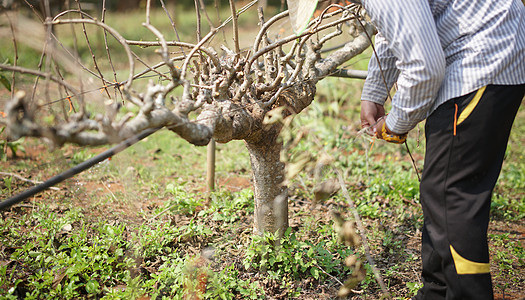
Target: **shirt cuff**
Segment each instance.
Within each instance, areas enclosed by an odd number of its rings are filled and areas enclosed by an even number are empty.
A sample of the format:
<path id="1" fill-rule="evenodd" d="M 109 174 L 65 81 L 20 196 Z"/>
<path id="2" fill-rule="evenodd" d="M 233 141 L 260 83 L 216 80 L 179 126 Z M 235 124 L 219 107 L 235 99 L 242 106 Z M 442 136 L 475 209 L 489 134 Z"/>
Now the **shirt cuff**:
<path id="1" fill-rule="evenodd" d="M 361 98 L 361 101 L 367 101 L 371 102 L 384 106 L 385 101 L 382 101 L 378 99 L 373 99 Z"/>
<path id="2" fill-rule="evenodd" d="M 362 92 L 361 99 L 361 101 L 365 100 L 368 101 L 383 105 L 385 104 L 387 98 L 387 94 L 384 93 L 377 90 L 370 89 L 366 89 L 364 88 Z"/>
<path id="3" fill-rule="evenodd" d="M 416 126 L 418 122 L 415 123 L 410 121 L 406 121 L 402 118 L 391 111 L 387 116 L 385 122 L 388 129 L 393 133 L 400 135 L 407 133 Z"/>

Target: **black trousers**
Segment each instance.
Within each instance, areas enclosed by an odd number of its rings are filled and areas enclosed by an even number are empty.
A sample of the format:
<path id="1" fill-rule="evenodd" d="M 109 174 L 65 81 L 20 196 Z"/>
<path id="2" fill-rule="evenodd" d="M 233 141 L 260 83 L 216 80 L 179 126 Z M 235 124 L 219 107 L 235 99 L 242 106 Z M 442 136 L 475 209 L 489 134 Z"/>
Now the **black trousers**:
<path id="1" fill-rule="evenodd" d="M 487 233 L 491 195 L 501 169 L 512 124 L 525 93 L 525 85 L 509 86 L 498 86 L 490 85 L 473 93 L 450 100 L 438 107 L 427 120 L 425 125 L 426 151 L 422 180 L 420 186 L 420 194 L 424 217 L 424 225 L 422 235 L 422 276 L 424 285 L 418 292 L 415 299 L 473 299 L 478 300 L 493 299 L 493 294 L 490 273 Z"/>

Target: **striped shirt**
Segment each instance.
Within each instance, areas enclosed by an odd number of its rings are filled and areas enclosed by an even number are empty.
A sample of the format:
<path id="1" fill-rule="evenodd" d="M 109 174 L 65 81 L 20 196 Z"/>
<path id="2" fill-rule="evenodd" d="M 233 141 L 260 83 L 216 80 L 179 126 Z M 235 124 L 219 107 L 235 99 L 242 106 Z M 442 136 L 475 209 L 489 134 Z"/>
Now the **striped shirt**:
<path id="1" fill-rule="evenodd" d="M 368 74 L 360 99 L 382 104 L 386 102 L 388 92 L 396 81 L 398 89 L 392 99 L 392 108 L 386 119 L 387 128 L 396 133 L 405 133 L 427 117 L 441 104 L 452 98 L 462 96 L 489 84 L 504 85 L 525 84 L 525 7 L 520 0 L 361 0 L 378 32 L 375 41 L 375 47 L 377 55 L 373 55 L 369 63 Z M 383 71 L 379 69 L 378 58 Z"/>

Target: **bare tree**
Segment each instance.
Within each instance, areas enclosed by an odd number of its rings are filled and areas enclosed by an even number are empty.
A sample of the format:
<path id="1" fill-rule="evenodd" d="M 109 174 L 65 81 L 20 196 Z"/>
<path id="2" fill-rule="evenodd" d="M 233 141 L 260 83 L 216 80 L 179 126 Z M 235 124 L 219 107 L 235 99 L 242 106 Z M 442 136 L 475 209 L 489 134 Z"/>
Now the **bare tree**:
<path id="1" fill-rule="evenodd" d="M 215 26 L 203 8 L 203 2 L 196 0 L 197 24 L 197 37 L 194 43 L 169 40 L 150 21 L 149 0 L 146 9 L 146 20 L 143 24 L 157 39 L 152 41 L 135 41 L 127 39 L 104 22 L 105 7 L 100 21 L 83 12 L 79 2 L 78 9 L 64 12 L 44 21 L 45 43 L 39 69 L 27 69 L 11 64 L 0 64 L 0 69 L 33 75 L 41 80 L 40 85 L 51 86 L 54 82 L 64 97 L 62 112 L 48 111 L 56 116 L 51 123 L 43 119 L 44 108 L 52 101 L 49 92 L 38 95 L 33 92 L 16 92 L 6 106 L 4 119 L 10 138 L 31 137 L 43 138 L 58 146 L 68 143 L 83 145 L 100 145 L 117 143 L 148 128 L 167 128 L 190 143 L 198 146 L 207 145 L 212 138 L 221 144 L 234 140 L 244 140 L 251 159 L 255 197 L 255 220 L 254 229 L 255 233 L 283 231 L 288 225 L 287 187 L 284 183 L 284 165 L 279 158 L 283 143 L 278 139 L 283 123 L 274 121 L 302 112 L 313 101 L 318 81 L 330 75 L 351 58 L 365 50 L 370 44 L 370 37 L 376 30 L 364 21 L 361 8 L 355 5 L 340 6 L 333 3 L 311 21 L 303 33 L 285 35 L 271 31 L 280 23 L 287 22 L 288 11 L 281 12 L 265 21 L 262 7 L 258 9 L 260 28 L 248 48 L 240 47 L 238 17 L 247 11 L 257 9 L 256 0 L 239 9 L 230 0 L 231 16 Z M 95 72 L 79 61 L 75 50 L 60 43 L 50 28 L 58 26 L 74 26 L 69 24 L 91 25 L 103 30 L 108 60 L 111 64 L 111 53 L 117 51 L 115 46 L 108 47 L 108 37 L 113 36 L 127 56 L 129 73 L 126 81 L 116 82 L 105 77 L 98 67 L 91 47 Z M 104 97 L 112 100 L 106 101 L 101 112 L 92 112 L 92 99 L 85 93 L 88 84 L 82 71 L 87 71 L 104 86 Z M 157 47 L 162 61 L 155 65 L 148 65 L 131 49 L 132 45 L 144 47 Z M 125 105 L 131 103 L 139 109 L 134 113 L 120 114 L 122 103 L 111 96 L 111 87 L 118 87 L 116 94 L 121 93 Z M 163 79 L 136 90 L 135 79 L 149 72 Z M 211 41 L 222 39 L 225 30 L 230 30 L 232 47 L 221 45 L 219 50 L 211 46 Z M 322 48 L 338 36 L 346 42 L 339 49 L 323 54 Z M 201 37 L 201 13 L 209 20 L 210 31 Z M 13 41 L 24 40 L 23 33 L 14 29 Z M 146 66 L 143 72 L 135 72 L 135 65 L 138 61 Z M 159 72 L 160 66 L 168 69 L 167 73 Z M 84 28 L 84 38 L 89 42 L 89 37 Z M 181 90 L 178 96 L 174 96 L 176 88 Z M 175 33 L 179 29 L 172 22 Z"/>

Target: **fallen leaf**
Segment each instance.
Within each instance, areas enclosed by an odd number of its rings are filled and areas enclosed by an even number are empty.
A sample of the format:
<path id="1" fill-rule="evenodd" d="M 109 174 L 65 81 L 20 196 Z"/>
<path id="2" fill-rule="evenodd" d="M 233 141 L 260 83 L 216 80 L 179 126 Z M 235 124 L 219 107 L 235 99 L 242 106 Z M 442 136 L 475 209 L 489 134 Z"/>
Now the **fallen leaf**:
<path id="1" fill-rule="evenodd" d="M 67 232 L 71 231 L 72 230 L 72 226 L 71 224 L 67 224 L 63 226 L 61 230 Z"/>

